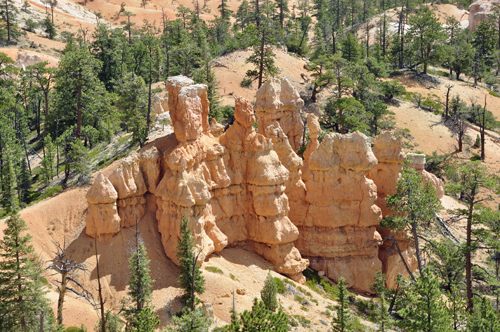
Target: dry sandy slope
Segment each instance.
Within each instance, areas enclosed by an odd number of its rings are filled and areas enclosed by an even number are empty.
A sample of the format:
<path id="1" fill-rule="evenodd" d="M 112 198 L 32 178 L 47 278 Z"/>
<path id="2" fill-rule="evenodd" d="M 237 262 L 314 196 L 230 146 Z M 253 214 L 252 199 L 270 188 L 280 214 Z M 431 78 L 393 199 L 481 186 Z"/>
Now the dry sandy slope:
<path id="1" fill-rule="evenodd" d="M 85 198 L 86 187 L 67 191 L 57 196 L 39 203 L 22 211 L 21 216 L 26 222 L 33 237 L 32 242 L 37 252 L 44 261 L 51 259 L 55 247 L 52 241 L 67 242 L 67 251 L 73 260 L 87 263 L 89 273 L 78 273 L 77 279 L 97 297 L 97 277 L 94 240 L 85 235 L 84 221 L 87 205 Z M 222 275 L 202 270 L 206 283 L 206 291 L 201 297 L 202 301 L 213 304 L 217 324 L 222 325 L 230 320 L 229 310 L 232 306 L 232 290 L 243 290 L 241 295 L 236 292 L 236 307 L 239 312 L 251 308 L 253 297 L 258 297 L 271 264 L 259 256 L 241 248 L 228 248 L 208 259 L 203 266 L 213 266 L 223 270 Z M 154 215 L 151 211 L 154 200 L 148 198 L 148 213 L 139 223 L 140 237 L 146 245 L 151 264 L 151 277 L 156 281 L 153 286 L 153 302 L 164 326 L 181 307 L 180 291 L 177 287 L 177 268 L 164 254 Z M 106 300 L 106 307 L 118 311 L 121 306 L 119 301 L 126 296 L 128 272 L 128 258 L 134 247 L 135 228 L 126 228 L 109 240 L 98 243 L 100 274 Z M 293 295 L 279 296 L 286 311 L 292 314 L 299 314 L 311 320 L 315 330 L 324 331 L 329 329 L 319 321 L 329 321 L 329 318 L 321 314 L 328 305 L 335 304 L 314 293 L 313 295 L 320 305 L 312 303 L 307 312 L 303 311 Z M 65 303 L 64 322 L 67 326 L 78 326 L 83 323 L 88 327 L 93 327 L 97 322 L 97 314 L 85 300 L 69 295 Z M 52 301 L 52 305 L 55 310 L 58 296 L 53 286 L 48 296 Z M 6 225 L 0 221 L 0 232 Z M 273 276 L 284 277 L 272 272 Z M 54 277 L 46 277 L 52 282 Z"/>
<path id="2" fill-rule="evenodd" d="M 215 74 L 219 83 L 219 91 L 222 96 L 222 103 L 225 105 L 230 105 L 234 107 L 234 99 L 231 94 L 242 96 L 254 102 L 257 89 L 257 81 L 254 81 L 250 87 L 243 89 L 240 85 L 248 70 L 254 69 L 253 65 L 245 62 L 248 57 L 253 53 L 249 50 L 239 50 L 217 58 L 220 63 L 228 67 L 218 66 L 214 68 Z M 276 54 L 275 63 L 280 70 L 279 77 L 286 76 L 291 80 L 292 84 L 300 89 L 302 80 L 301 73 L 306 73 L 311 78 L 310 73 L 304 68 L 305 60 L 290 55 L 280 50 L 275 49 L 274 52 Z"/>

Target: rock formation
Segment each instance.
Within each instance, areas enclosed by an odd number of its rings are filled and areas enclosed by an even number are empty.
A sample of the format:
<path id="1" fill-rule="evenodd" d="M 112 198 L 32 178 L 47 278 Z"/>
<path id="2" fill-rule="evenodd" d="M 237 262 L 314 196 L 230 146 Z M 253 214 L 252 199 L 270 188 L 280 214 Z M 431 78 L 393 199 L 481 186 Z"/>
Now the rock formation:
<path id="1" fill-rule="evenodd" d="M 292 148 L 295 152 L 299 149 L 303 139 L 304 125 L 299 110 L 304 107 L 304 103 L 297 91 L 286 77 L 280 79 L 274 78 L 266 81 L 257 92 L 256 97 L 255 111 L 258 118 L 258 127 L 263 129 L 267 128 L 268 124 L 275 121 L 278 122 L 283 132 L 287 137 Z"/>
<path id="2" fill-rule="evenodd" d="M 483 21 L 487 20 L 489 15 L 493 13 L 493 8 L 500 5 L 500 0 L 477 0 L 469 6 L 469 26 L 470 30 L 475 31 L 478 25 Z"/>
<path id="3" fill-rule="evenodd" d="M 408 166 L 414 169 L 422 175 L 423 179 L 423 183 L 429 182 L 433 185 L 436 190 L 438 199 L 443 198 L 444 194 L 444 188 L 443 181 L 435 176 L 434 174 L 428 172 L 424 169 L 426 161 L 426 157 L 425 154 L 408 153 L 407 155 L 409 162 Z"/>
<path id="4" fill-rule="evenodd" d="M 345 135 L 335 134 L 327 134 L 320 144 L 317 140 L 318 128 L 317 118 L 309 115 L 308 124 L 312 139 L 304 155 L 305 163 L 303 178 L 306 186 L 306 201 L 309 205 L 306 216 L 301 222 L 296 224 L 299 229 L 299 238 L 295 244 L 303 256 L 309 259 L 313 269 L 324 272 L 330 278 L 336 281 L 340 276 L 345 277 L 349 286 L 361 291 L 370 292 L 369 287 L 378 271 L 382 270 L 382 264 L 378 257 L 378 248 L 381 237 L 376 228 L 382 216 L 380 208 L 375 205 L 377 194 L 376 185 L 364 175 L 377 165 L 377 160 L 371 150 L 369 138 L 357 132 Z"/>
<path id="5" fill-rule="evenodd" d="M 211 128 L 208 123 L 208 111 L 207 86 L 197 85 L 185 77 L 170 77 L 167 82 L 169 111 L 175 134 L 174 144 L 170 146 L 160 143 L 146 147 L 139 153 L 125 158 L 107 180 L 102 174 L 88 193 L 102 191 L 103 183 L 115 189 L 114 198 L 109 197 L 105 203 L 118 206 L 118 212 L 114 214 L 115 226 L 112 233 L 116 233 L 120 227 L 129 227 L 135 224 L 136 218 L 140 220 L 145 212 L 145 196 L 148 191 L 156 197 L 156 217 L 164 249 L 168 257 L 176 262 L 176 247 L 180 234 L 180 222 L 185 215 L 194 234 L 197 249 L 203 251 L 199 261 L 214 252 L 218 252 L 228 245 L 241 245 L 255 251 L 275 265 L 276 271 L 288 275 L 298 281 L 305 281 L 302 272 L 308 265 L 308 261 L 303 259 L 293 243 L 298 237 L 298 230 L 288 218 L 289 204 L 285 191 L 290 173 L 281 163 L 277 153 L 273 149 L 272 140 L 256 132 L 252 125 L 256 122 L 252 105 L 243 98 L 236 98 L 235 118 L 237 122 L 218 138 L 211 134 L 212 129 L 220 133 L 214 122 Z M 89 214 L 87 225 L 87 234 L 103 233 L 93 225 L 96 219 Z M 288 144 L 287 136 L 281 135 L 281 139 Z M 89 200 L 89 211 L 94 202 Z"/>
<path id="6" fill-rule="evenodd" d="M 123 160 L 107 179 L 101 172 L 88 194 L 89 210 L 87 218 L 87 234 L 102 239 L 117 233 L 121 227 L 131 227 L 148 212 L 155 215 L 166 255 L 175 262 L 182 218 L 186 217 L 195 238 L 196 251 L 201 251 L 200 264 L 210 253 L 219 252 L 228 246 L 242 246 L 259 254 L 271 262 L 277 272 L 285 274 L 300 282 L 306 281 L 301 273 L 308 265 L 336 281 L 342 275 L 354 289 L 367 292 L 378 270 L 384 270 L 390 277 L 404 270 L 399 257 L 388 250 L 389 243 L 382 243 L 382 237 L 391 233 L 377 228 L 381 218 L 389 213 L 385 205 L 385 197 L 394 192 L 404 156 L 401 151 L 401 141 L 387 133 L 376 138 L 373 152 L 369 137 L 359 133 L 326 135 L 319 143 L 320 127 L 316 116 L 309 114 L 307 120 L 311 139 L 302 159 L 295 152 L 301 145 L 304 130 L 300 111 L 304 103 L 286 78 L 268 80 L 257 93 L 256 108 L 257 119 L 250 101 L 240 97 L 235 100 L 235 123 L 226 130 L 214 120 L 209 125 L 207 87 L 182 76 L 167 79 L 168 108 L 175 134 L 159 138 Z M 412 257 L 406 236 L 402 233 L 395 235 L 408 258 Z M 253 126 L 258 120 L 258 130 Z"/>
<path id="7" fill-rule="evenodd" d="M 93 185 L 87 193 L 86 197 L 88 202 L 88 212 L 86 218 L 86 234 L 92 237 L 98 236 L 99 240 L 111 237 L 120 231 L 120 218 L 118 213 L 116 200 L 119 197 L 117 192 L 109 180 L 104 176 L 102 172 L 99 172 Z"/>
<path id="8" fill-rule="evenodd" d="M 26 52 L 22 53 L 18 53 L 18 58 L 15 62 L 14 65 L 19 68 L 25 70 L 27 66 L 31 66 L 43 61 L 41 57 L 39 55 L 33 54 L 29 54 Z"/>
<path id="9" fill-rule="evenodd" d="M 397 181 L 402 170 L 401 164 L 406 160 L 406 156 L 403 151 L 403 143 L 401 137 L 396 136 L 389 132 L 384 132 L 374 139 L 373 152 L 378 160 L 378 164 L 371 170 L 367 173 L 367 177 L 376 183 L 378 196 L 375 204 L 381 209 L 383 218 L 393 213 L 386 207 L 386 196 L 396 194 Z M 380 228 L 377 224 L 377 230 L 385 241 L 380 247 L 378 256 L 382 263 L 382 271 L 386 277 L 386 286 L 392 289 L 395 285 L 395 278 L 400 273 L 404 276 L 408 276 L 406 269 L 393 240 L 387 238 L 391 235 L 397 243 L 405 260 L 412 271 L 416 270 L 417 266 L 417 261 L 412 249 L 409 246 L 409 239 L 404 231 L 393 232 L 389 229 Z"/>

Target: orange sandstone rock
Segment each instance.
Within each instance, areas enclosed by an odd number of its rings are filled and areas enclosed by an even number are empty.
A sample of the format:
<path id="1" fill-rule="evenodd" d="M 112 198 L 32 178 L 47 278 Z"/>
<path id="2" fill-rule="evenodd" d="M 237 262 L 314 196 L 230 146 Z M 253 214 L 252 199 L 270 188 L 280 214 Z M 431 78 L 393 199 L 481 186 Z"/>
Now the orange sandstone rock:
<path id="1" fill-rule="evenodd" d="M 406 156 L 403 151 L 403 143 L 401 137 L 394 135 L 390 132 L 384 132 L 374 139 L 373 151 L 378 160 L 378 164 L 371 170 L 367 173 L 367 177 L 376 183 L 378 196 L 375 202 L 382 211 L 383 217 L 393 213 L 386 207 L 386 196 L 396 194 L 397 180 L 399 179 L 402 168 L 401 164 L 406 160 Z M 383 229 L 377 226 L 377 230 L 385 240 L 380 247 L 378 256 L 382 263 L 382 271 L 386 277 L 386 286 L 392 289 L 395 285 L 395 279 L 399 273 L 406 277 L 408 273 L 392 239 L 387 239 L 391 235 L 398 244 L 404 258 L 412 272 L 416 270 L 417 266 L 416 258 L 413 251 L 409 246 L 409 239 L 404 231 L 393 232 L 389 229 Z"/>

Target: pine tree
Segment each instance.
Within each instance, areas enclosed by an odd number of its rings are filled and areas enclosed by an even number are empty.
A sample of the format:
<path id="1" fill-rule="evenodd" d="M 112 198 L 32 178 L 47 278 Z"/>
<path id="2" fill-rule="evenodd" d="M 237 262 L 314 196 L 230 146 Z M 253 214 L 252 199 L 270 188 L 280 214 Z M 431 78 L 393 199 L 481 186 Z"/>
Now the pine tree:
<path id="1" fill-rule="evenodd" d="M 452 322 L 446 306 L 443 300 L 439 282 L 437 278 L 433 276 L 433 272 L 428 268 L 424 268 L 416 280 L 410 287 L 407 293 L 408 300 L 404 308 L 400 309 L 397 313 L 405 319 L 400 323 L 411 331 L 428 331 L 443 332 L 452 330 Z"/>
<path id="2" fill-rule="evenodd" d="M 17 180 L 18 194 L 18 199 L 21 206 L 25 206 L 30 201 L 31 191 L 32 186 L 31 175 L 25 158 L 21 156 L 20 160 L 20 164 L 18 168 Z"/>
<path id="3" fill-rule="evenodd" d="M 200 308 L 195 308 L 194 310 L 190 310 L 185 307 L 180 317 L 175 316 L 172 318 L 173 328 L 168 328 L 168 332 L 208 332 L 210 329 L 211 321 L 205 317 L 205 312 Z"/>
<path id="4" fill-rule="evenodd" d="M 274 43 L 274 38 L 268 25 L 267 22 L 262 22 L 260 27 L 257 30 L 258 32 L 253 42 L 253 53 L 246 59 L 246 63 L 249 63 L 255 66 L 255 69 L 247 71 L 246 76 L 253 80 L 258 80 L 258 88 L 260 88 L 266 79 L 270 77 L 275 77 L 278 73 L 278 69 L 275 65 L 275 55 L 270 46 Z"/>
<path id="5" fill-rule="evenodd" d="M 67 44 L 58 68 L 54 88 L 54 111 L 49 114 L 49 131 L 57 138 L 70 127 L 76 125 L 75 138 L 89 140 L 82 133 L 85 127 L 89 126 L 98 130 L 100 140 L 109 139 L 112 133 L 112 122 L 114 114 L 111 109 L 111 101 L 103 83 L 97 77 L 103 64 L 91 54 L 86 44 L 80 47 L 73 43 Z"/>
<path id="6" fill-rule="evenodd" d="M 284 332 L 289 330 L 288 326 L 290 319 L 280 306 L 277 312 L 273 312 L 267 309 L 267 308 L 263 301 L 258 301 L 256 297 L 251 311 L 245 310 L 242 314 L 233 313 L 231 324 L 228 325 L 221 329 L 222 331 L 229 332 L 265 331 L 274 332 Z"/>
<path id="7" fill-rule="evenodd" d="M 145 245 L 139 237 L 138 226 L 136 219 L 136 237 L 135 241 L 136 248 L 129 260 L 129 272 L 131 273 L 128 281 L 129 287 L 128 295 L 130 298 L 128 307 L 125 311 L 125 316 L 128 323 L 127 330 L 137 332 L 146 332 L 153 331 L 159 323 L 159 318 L 154 312 L 151 303 L 152 292 L 151 288 L 154 281 L 150 276 L 150 261 L 148 258 Z"/>
<path id="8" fill-rule="evenodd" d="M 348 33 L 342 42 L 342 57 L 348 61 L 351 62 L 356 62 L 360 59 L 361 55 L 361 50 L 360 46 L 357 41 L 357 39 L 354 33 Z"/>
<path id="9" fill-rule="evenodd" d="M 351 312 L 349 308 L 349 302 L 347 296 L 347 289 L 345 283 L 345 278 L 340 277 L 338 283 L 338 291 L 337 302 L 339 303 L 336 307 L 336 317 L 333 318 L 332 323 L 332 328 L 333 332 L 348 332 L 352 331 L 353 327 L 353 320 Z"/>
<path id="10" fill-rule="evenodd" d="M 47 185 L 51 179 L 52 180 L 55 172 L 54 168 L 55 150 L 54 144 L 52 141 L 50 134 L 49 134 L 44 138 L 45 152 L 45 156 L 42 160 L 40 170 L 41 174 L 44 180 Z"/>
<path id="11" fill-rule="evenodd" d="M 376 331 L 382 332 L 390 331 L 389 330 L 392 326 L 392 319 L 388 311 L 388 306 L 385 298 L 385 294 L 382 293 L 380 299 L 380 307 L 378 308 L 377 317 L 377 322 L 379 325 L 379 329 Z"/>
<path id="12" fill-rule="evenodd" d="M 195 255 L 194 250 L 194 239 L 189 224 L 188 217 L 184 216 L 181 223 L 180 234 L 180 238 L 177 247 L 178 251 L 176 256 L 179 260 L 179 274 L 178 281 L 179 285 L 184 291 L 183 299 L 185 300 L 188 306 L 190 306 L 192 311 L 199 300 L 194 293 L 202 294 L 205 290 L 204 287 L 205 281 L 201 273 L 201 271 L 197 263 L 197 259 L 199 255 Z"/>
<path id="13" fill-rule="evenodd" d="M 465 265 L 466 285 L 468 305 L 468 309 L 471 313 L 474 305 L 473 298 L 473 282 L 472 257 L 480 248 L 478 241 L 487 230 L 484 230 L 485 218 L 483 214 L 489 215 L 488 209 L 481 209 L 480 203 L 485 201 L 492 200 L 491 196 L 483 197 L 483 194 L 491 190 L 498 190 L 498 184 L 495 175 L 488 173 L 488 169 L 478 161 L 471 161 L 459 166 L 454 165 L 448 169 L 447 174 L 449 181 L 445 187 L 446 191 L 452 194 L 459 194 L 465 201 L 465 207 L 449 211 L 453 215 L 465 218 L 467 222 L 466 231 L 466 243 L 464 248 L 465 256 Z"/>
<path id="14" fill-rule="evenodd" d="M 470 332 L 476 332 L 483 331 L 487 332 L 492 331 L 500 331 L 500 322 L 498 316 L 495 312 L 491 304 L 489 299 L 486 297 L 475 297 L 474 300 L 474 313 L 468 317 L 467 323 L 465 331 Z"/>
<path id="15" fill-rule="evenodd" d="M 48 14 L 44 20 L 43 20 L 41 25 L 42 25 L 43 30 L 46 34 L 47 38 L 52 39 L 54 39 L 55 38 L 57 34 L 54 23 L 52 21 L 49 15 Z"/>
<path id="16" fill-rule="evenodd" d="M 278 307 L 277 294 L 277 287 L 271 274 L 268 270 L 268 274 L 265 280 L 264 286 L 262 290 L 261 291 L 261 298 L 265 305 L 268 310 L 272 312 L 275 312 Z"/>
<path id="17" fill-rule="evenodd" d="M 4 162 L 2 169 L 2 173 L 1 182 L 2 192 L 1 205 L 7 214 L 13 210 L 17 203 L 14 196 L 14 188 L 15 184 L 14 179 L 14 171 L 11 158 L 7 153 L 6 159 L 5 157 Z"/>
<path id="18" fill-rule="evenodd" d="M 0 330 L 5 331 L 11 331 L 19 328 L 23 331 L 40 330 L 40 325 L 45 323 L 40 315 L 42 312 L 47 313 L 52 311 L 48 306 L 47 300 L 43 297 L 46 291 L 43 288 L 42 270 L 38 262 L 38 258 L 34 252 L 34 248 L 30 243 L 31 237 L 29 234 L 24 236 L 22 234 L 28 229 L 25 222 L 18 215 L 17 211 L 13 211 L 6 223 L 7 227 L 4 231 L 4 236 L 0 243 L 0 298 L 2 299 L 0 307 Z"/>
<path id="19" fill-rule="evenodd" d="M 132 139 L 131 144 L 140 143 L 138 144 L 142 147 L 146 139 L 147 131 L 147 118 L 148 102 L 147 98 L 148 94 L 143 78 L 132 73 L 128 73 L 123 79 L 117 92 L 118 98 L 116 104 L 120 111 L 120 117 L 126 126 L 128 131 L 132 132 Z"/>
<path id="20" fill-rule="evenodd" d="M 0 3 L 0 15 L 1 21 L 5 22 L 4 25 L 6 31 L 7 37 L 6 42 L 11 43 L 17 40 L 19 34 L 17 30 L 17 16 L 19 12 L 17 8 L 14 4 L 14 0 L 2 0 Z M 0 31 L 0 38 L 2 35 L 2 28 Z"/>
<path id="21" fill-rule="evenodd" d="M 420 254 L 419 239 L 422 235 L 419 228 L 430 224 L 430 221 L 435 218 L 435 213 L 439 211 L 441 204 L 436 195 L 436 191 L 432 184 L 428 182 L 422 185 L 423 180 L 421 175 L 411 168 L 404 167 L 401 175 L 401 179 L 398 180 L 397 191 L 394 195 L 386 196 L 387 206 L 394 214 L 386 217 L 379 225 L 384 228 L 390 227 L 393 230 L 403 230 L 407 229 L 412 235 L 415 247 L 419 271 L 423 271 L 422 259 Z"/>

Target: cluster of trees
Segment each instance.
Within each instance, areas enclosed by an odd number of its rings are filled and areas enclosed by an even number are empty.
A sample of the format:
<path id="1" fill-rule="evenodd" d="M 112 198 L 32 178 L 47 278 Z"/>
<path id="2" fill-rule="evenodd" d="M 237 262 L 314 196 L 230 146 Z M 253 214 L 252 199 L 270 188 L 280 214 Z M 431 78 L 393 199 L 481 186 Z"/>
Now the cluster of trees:
<path id="1" fill-rule="evenodd" d="M 450 195 L 460 195 L 464 207 L 448 211 L 451 216 L 450 220 L 456 222 L 462 220 L 466 221 L 465 232 L 465 241 L 460 241 L 437 215 L 442 208 L 433 186 L 429 183 L 423 184 L 421 175 L 411 168 L 404 168 L 395 194 L 387 197 L 387 206 L 395 213 L 381 222 L 380 227 L 388 227 L 395 231 L 407 231 L 416 251 L 418 269 L 415 274 L 408 270 L 409 278 L 398 277 L 396 289 L 388 290 L 384 287 L 384 278 L 381 273 L 372 288 L 381 298 L 381 302 L 390 299 L 389 315 L 384 314 L 383 321 L 387 330 L 389 322 L 409 331 L 449 331 L 454 330 L 477 331 L 492 331 L 500 328 L 498 297 L 498 284 L 500 280 L 498 271 L 500 243 L 498 239 L 498 223 L 500 219 L 500 212 L 489 207 L 485 203 L 493 200 L 491 194 L 500 190 L 496 176 L 489 173 L 486 167 L 479 161 L 472 161 L 464 164 L 450 164 L 446 170 L 447 183 L 444 188 Z M 485 263 L 474 259 L 480 252 L 488 258 Z M 392 236 L 385 241 L 392 241 L 394 247 L 400 249 Z M 442 235 L 444 240 L 436 240 L 436 234 Z"/>

